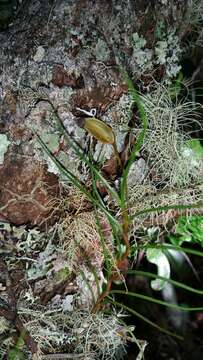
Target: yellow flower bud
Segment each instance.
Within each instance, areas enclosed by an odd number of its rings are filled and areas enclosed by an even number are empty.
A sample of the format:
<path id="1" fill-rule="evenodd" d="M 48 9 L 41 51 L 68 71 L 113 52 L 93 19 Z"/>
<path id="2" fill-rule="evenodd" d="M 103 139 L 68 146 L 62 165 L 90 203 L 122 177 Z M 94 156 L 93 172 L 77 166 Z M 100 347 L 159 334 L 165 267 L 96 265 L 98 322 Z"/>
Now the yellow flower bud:
<path id="1" fill-rule="evenodd" d="M 102 121 L 93 117 L 91 118 L 86 118 L 84 128 L 95 138 L 99 141 L 105 144 L 112 144 L 116 141 L 115 140 L 114 134 L 110 126 L 105 123 Z"/>

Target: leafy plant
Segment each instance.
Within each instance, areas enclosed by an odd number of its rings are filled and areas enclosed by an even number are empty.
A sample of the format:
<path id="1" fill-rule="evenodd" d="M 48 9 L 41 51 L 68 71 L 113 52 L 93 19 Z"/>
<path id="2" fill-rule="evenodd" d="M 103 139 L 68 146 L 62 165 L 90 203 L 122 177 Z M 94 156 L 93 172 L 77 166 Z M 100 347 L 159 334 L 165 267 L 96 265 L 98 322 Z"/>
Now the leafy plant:
<path id="1" fill-rule="evenodd" d="M 128 176 L 134 163 L 144 144 L 149 144 L 148 117 L 150 113 L 149 107 L 152 105 L 155 109 L 153 120 L 158 130 L 158 124 L 155 123 L 155 112 L 160 111 L 160 107 L 156 108 L 154 103 L 149 99 L 140 95 L 135 88 L 127 74 L 125 74 L 125 79 L 128 85 L 130 94 L 139 114 L 141 125 L 140 129 L 136 133 L 136 140 L 131 149 L 129 157 L 126 163 L 123 163 L 117 149 L 115 136 L 111 128 L 100 120 L 92 118 L 86 119 L 86 130 L 99 141 L 112 144 L 114 148 L 115 158 L 117 159 L 120 175 L 119 186 L 116 188 L 104 177 L 90 154 L 85 154 L 83 150 L 80 146 L 67 131 L 56 110 L 50 101 L 50 104 L 55 115 L 58 132 L 63 135 L 67 143 L 74 151 L 82 163 L 89 167 L 89 172 L 92 184 L 91 190 L 59 161 L 52 153 L 42 139 L 38 135 L 38 141 L 46 153 L 55 164 L 66 179 L 80 191 L 91 203 L 95 212 L 95 218 L 97 223 L 100 239 L 100 243 L 104 259 L 103 265 L 105 280 L 102 290 L 100 290 L 98 273 L 92 269 L 97 286 L 97 299 L 92 289 L 93 306 L 91 310 L 91 314 L 97 314 L 105 307 L 106 301 L 117 307 L 121 307 L 154 327 L 172 336 L 180 337 L 161 327 L 133 309 L 117 301 L 114 296 L 117 293 L 124 294 L 128 296 L 138 297 L 144 300 L 151 301 L 161 305 L 172 306 L 169 303 L 139 294 L 120 290 L 112 290 L 112 284 L 117 281 L 122 282 L 127 274 L 134 273 L 136 276 L 140 271 L 129 270 L 129 260 L 131 260 L 131 246 L 133 251 L 143 249 L 147 255 L 148 261 L 157 265 L 158 269 L 158 275 L 151 273 L 141 272 L 145 276 L 155 278 L 152 282 L 152 287 L 157 290 L 161 290 L 166 282 L 170 282 L 189 291 L 192 291 L 202 295 L 202 291 L 190 287 L 170 279 L 170 270 L 167 259 L 164 254 L 167 245 L 160 245 L 158 241 L 154 244 L 147 243 L 143 245 L 131 245 L 130 241 L 130 234 L 137 220 L 148 218 L 152 214 L 160 214 L 162 217 L 165 212 L 175 211 L 178 212 L 184 211 L 189 209 L 202 208 L 203 204 L 198 197 L 196 203 L 182 203 L 182 200 L 175 204 L 167 201 L 161 205 L 153 204 L 152 198 L 152 206 L 145 206 L 149 203 L 140 203 L 141 207 L 136 210 L 136 204 L 132 209 L 129 202 Z M 110 247 L 107 245 L 105 235 L 101 223 L 101 214 L 106 217 L 109 223 L 113 239 L 113 243 Z M 98 182 L 104 186 L 111 200 L 110 204 L 105 202 L 98 190 Z M 176 307 L 186 311 L 196 311 L 203 308 L 182 307 L 176 304 Z M 161 120 L 163 125 L 163 133 L 165 134 L 167 119 L 164 112 Z M 174 117 L 180 117 L 187 113 L 189 107 L 186 107 L 186 113 L 180 108 L 178 115 L 174 113 Z M 87 261 L 87 263 L 92 261 L 85 252 L 84 257 Z M 155 144 L 159 139 L 159 132 L 155 133 Z M 166 163 L 161 166 L 161 176 L 165 169 Z M 90 286 L 87 280 L 83 272 L 83 277 L 86 283 Z M 177 125 L 175 121 L 174 135 L 177 130 Z M 156 156 L 164 154 L 158 154 L 159 148 L 158 147 L 153 150 L 158 151 Z M 203 256 L 200 252 L 196 251 L 196 255 Z M 178 182 L 173 178 L 171 184 Z M 176 249 L 182 251 L 179 245 Z M 170 169 L 167 169 L 167 177 L 169 173 Z M 154 127 L 149 131 L 154 132 Z M 151 147 L 145 147 L 150 151 Z M 188 176 L 186 183 L 190 180 Z M 178 174 L 171 174 L 174 176 Z"/>
<path id="2" fill-rule="evenodd" d="M 176 245 L 181 246 L 183 242 L 187 242 L 200 245 L 203 246 L 203 216 L 201 215 L 195 215 L 193 216 L 187 217 L 183 216 L 178 219 L 178 223 L 175 227 L 175 235 L 171 234 L 170 233 L 169 238 L 172 244 Z"/>
<path id="3" fill-rule="evenodd" d="M 9 351 L 8 358 L 8 360 L 24 360 L 25 358 L 24 354 L 20 351 L 20 348 L 22 348 L 24 342 L 23 338 L 23 334 L 21 334 L 17 340 L 17 341 L 14 348 L 13 349 Z"/>

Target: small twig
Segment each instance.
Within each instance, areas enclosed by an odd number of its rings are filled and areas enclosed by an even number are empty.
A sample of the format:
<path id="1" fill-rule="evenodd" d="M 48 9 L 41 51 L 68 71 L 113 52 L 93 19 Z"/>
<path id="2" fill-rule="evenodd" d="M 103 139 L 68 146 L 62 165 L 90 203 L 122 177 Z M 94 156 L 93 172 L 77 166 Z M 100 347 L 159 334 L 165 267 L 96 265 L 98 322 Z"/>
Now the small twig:
<path id="1" fill-rule="evenodd" d="M 93 108 L 89 111 L 87 111 L 78 107 L 76 107 L 76 111 L 77 110 L 83 113 L 88 116 L 93 117 L 95 117 L 97 112 L 96 108 Z"/>
<path id="2" fill-rule="evenodd" d="M 118 150 L 116 142 L 115 141 L 112 145 L 114 150 L 114 152 L 118 165 L 120 169 L 121 171 L 122 169 L 122 164 L 120 156 Z"/>
<path id="3" fill-rule="evenodd" d="M 56 3 L 55 0 L 51 8 L 48 16 L 47 25 L 47 33 L 49 30 L 49 24 L 52 14 L 53 11 L 55 6 L 56 6 Z"/>
<path id="4" fill-rule="evenodd" d="M 94 314 L 98 312 L 102 306 L 103 300 L 108 296 L 111 289 L 112 283 L 114 279 L 114 275 L 112 275 L 108 281 L 108 282 L 105 289 L 101 294 L 98 299 L 96 303 L 93 307 L 91 311 L 91 313 L 93 313 Z"/>
<path id="5" fill-rule="evenodd" d="M 80 359 L 80 358 L 84 359 L 86 355 L 91 355 L 91 353 L 74 354 L 64 353 L 65 354 L 61 353 L 55 353 L 57 354 L 53 354 L 41 355 L 42 360 L 43 359 L 52 360 L 57 359 L 55 360 L 68 359 Z"/>

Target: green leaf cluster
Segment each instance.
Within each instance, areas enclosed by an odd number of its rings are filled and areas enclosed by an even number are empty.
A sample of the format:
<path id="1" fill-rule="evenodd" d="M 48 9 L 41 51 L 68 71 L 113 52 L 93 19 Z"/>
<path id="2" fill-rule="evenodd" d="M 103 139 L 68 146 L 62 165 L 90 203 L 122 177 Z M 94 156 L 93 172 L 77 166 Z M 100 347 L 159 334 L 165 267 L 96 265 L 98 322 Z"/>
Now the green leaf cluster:
<path id="1" fill-rule="evenodd" d="M 179 218 L 178 223 L 176 226 L 174 235 L 172 234 L 169 235 L 169 238 L 172 244 L 179 246 L 184 242 L 196 243 L 202 246 L 203 246 L 203 215 L 194 215 L 196 216 L 191 216 L 188 218 L 185 216 Z"/>

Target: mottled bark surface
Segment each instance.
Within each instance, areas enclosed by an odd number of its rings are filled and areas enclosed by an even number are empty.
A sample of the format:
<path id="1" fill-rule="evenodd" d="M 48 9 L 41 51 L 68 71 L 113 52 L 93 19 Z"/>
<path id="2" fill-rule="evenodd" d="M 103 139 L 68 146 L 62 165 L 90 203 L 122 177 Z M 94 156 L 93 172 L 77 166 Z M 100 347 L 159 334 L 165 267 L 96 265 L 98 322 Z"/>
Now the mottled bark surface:
<path id="1" fill-rule="evenodd" d="M 117 66 L 118 61 L 124 66 L 142 87 L 149 87 L 153 79 L 160 80 L 168 76 L 166 72 L 167 64 L 162 64 L 155 61 L 156 54 L 156 33 L 158 25 L 165 23 L 163 31 L 167 32 L 167 28 L 176 28 L 179 34 L 186 6 L 185 1 L 170 1 L 166 7 L 163 1 L 49 1 L 41 2 L 36 0 L 10 4 L 2 1 L 1 6 L 10 13 L 9 21 L 5 20 L 5 30 L 0 33 L 0 80 L 1 84 L 0 111 L 1 115 L 0 126 L 1 132 L 8 134 L 10 141 L 8 158 L 15 153 L 16 161 L 21 163 L 21 168 L 25 165 L 22 156 L 26 158 L 26 162 L 32 161 L 34 131 L 39 133 L 43 131 L 48 132 L 52 126 L 48 106 L 39 101 L 42 97 L 51 99 L 56 107 L 60 108 L 67 126 L 78 118 L 82 114 L 77 112 L 77 107 L 87 110 L 96 108 L 98 116 L 105 116 L 108 110 L 126 91 Z M 138 34 L 146 40 L 140 54 L 141 60 L 135 57 L 141 49 L 134 49 L 133 34 Z M 5 211 L 3 218 L 14 223 L 19 223 L 14 214 L 10 218 Z M 2 181 L 1 192 L 7 192 L 4 198 L 9 200 L 8 192 Z M 115 121 L 120 115 L 112 111 Z M 25 166 L 26 173 L 30 171 L 29 166 Z M 28 215 L 25 223 L 32 221 Z M 8 171 L 3 166 L 1 172 Z M 2 206 L 6 205 L 3 200 Z"/>
<path id="2" fill-rule="evenodd" d="M 98 162 L 103 175 L 117 191 L 121 169 L 127 164 L 130 152 L 137 139 L 141 125 L 138 108 L 132 103 L 123 74 L 126 69 L 137 89 L 144 95 L 153 93 L 161 85 L 157 98 L 146 98 L 146 112 L 149 119 L 151 107 L 153 111 L 150 131 L 154 133 L 154 138 L 148 138 L 144 150 L 139 152 L 138 159 L 132 166 L 128 182 L 130 206 L 136 203 L 136 211 L 155 205 L 171 205 L 175 199 L 179 205 L 187 197 L 187 204 L 200 198 L 201 188 L 190 187 L 176 192 L 176 178 L 178 170 L 182 174 L 182 166 L 173 167 L 178 161 L 170 144 L 179 130 L 171 120 L 178 107 L 173 111 L 174 103 L 162 94 L 180 74 L 181 62 L 185 49 L 185 40 L 190 32 L 191 1 L 179 0 L 29 0 L 0 0 L 0 258 L 0 316 L 5 318 L 0 323 L 0 344 L 0 354 L 4 353 L 4 360 L 21 334 L 25 342 L 24 352 L 29 359 L 41 359 L 48 353 L 84 354 L 85 360 L 110 359 L 114 350 L 116 358 L 124 358 L 123 346 L 128 342 L 129 338 L 115 317 L 103 317 L 98 325 L 90 313 L 90 309 L 99 289 L 108 282 L 104 277 L 104 254 L 98 231 L 98 220 L 95 216 L 94 207 L 90 200 L 67 181 L 39 144 L 38 135 L 63 166 L 75 175 L 91 193 L 93 187 L 90 172 L 57 128 L 56 113 L 60 116 L 64 126 L 72 138 L 79 143 L 85 154 L 92 151 L 93 161 Z M 103 146 L 95 140 L 91 141 L 84 127 L 85 117 L 90 115 L 96 111 L 96 117 L 104 121 L 112 128 L 117 141 L 120 164 L 119 166 L 110 145 Z M 171 211 L 153 218 L 141 218 L 134 227 L 165 226 L 178 216 L 178 211 Z M 173 358 L 179 360 L 178 345 L 167 339 L 165 356 L 164 339 L 158 339 L 160 359 Z M 104 215 L 99 213 L 99 220 L 106 245 L 111 254 L 114 248 L 110 226 Z M 96 187 L 102 199 L 120 220 L 123 214 L 108 197 L 106 187 L 98 179 Z M 166 320 L 156 307 L 155 313 L 148 305 L 145 310 L 162 326 L 168 325 Z M 146 282 L 129 278 L 127 285 L 146 290 L 151 293 Z M 129 265 L 128 260 L 121 258 L 119 270 L 125 274 Z M 164 154 L 166 160 L 157 171 L 158 154 Z M 86 338 L 92 330 L 91 346 L 87 344 Z M 202 68 L 202 62 L 194 75 L 195 81 Z M 160 118 L 160 124 L 154 125 L 153 120 Z M 137 259 L 138 263 L 144 258 L 142 252 Z M 171 131 L 171 135 L 166 140 L 163 135 Z M 151 182 L 144 183 L 147 173 Z M 156 345 L 155 334 L 149 333 Z M 167 106 L 171 107 L 169 114 L 164 111 Z M 139 341 L 143 350 L 147 343 Z M 101 323 L 104 336 L 100 337 Z M 192 116 L 189 109 L 185 116 Z M 122 277 L 116 273 L 119 282 Z M 171 168 L 174 174 L 170 179 Z M 5 340 L 7 335 L 11 342 Z M 168 193 L 172 194 L 169 200 Z M 144 338 L 141 324 L 141 333 Z"/>

